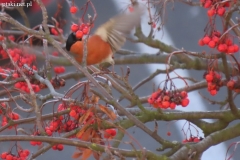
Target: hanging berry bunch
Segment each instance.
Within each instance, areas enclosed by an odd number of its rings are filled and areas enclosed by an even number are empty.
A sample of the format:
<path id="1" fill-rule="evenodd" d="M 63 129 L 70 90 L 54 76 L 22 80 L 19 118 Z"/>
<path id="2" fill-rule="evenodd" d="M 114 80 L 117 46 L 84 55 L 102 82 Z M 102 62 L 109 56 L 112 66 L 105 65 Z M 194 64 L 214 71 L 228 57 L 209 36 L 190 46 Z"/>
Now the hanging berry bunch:
<path id="1" fill-rule="evenodd" d="M 27 149 L 23 150 L 24 149 L 19 149 L 19 148 L 18 146 L 17 153 L 14 154 L 12 151 L 6 152 L 1 153 L 1 159 L 4 160 L 27 160 L 30 153 L 31 152 Z"/>
<path id="2" fill-rule="evenodd" d="M 227 8 L 230 7 L 231 2 L 233 4 L 234 4 L 238 1 L 236 0 L 230 1 L 214 0 L 200 0 L 200 2 L 203 7 L 208 9 L 207 13 L 209 17 L 211 17 L 217 14 L 217 15 L 222 17 L 224 14 Z"/>
<path id="3" fill-rule="evenodd" d="M 211 48 L 215 48 L 220 52 L 226 53 L 226 54 L 230 55 L 235 53 L 239 51 L 239 47 L 238 45 L 233 43 L 233 41 L 228 34 L 224 34 L 226 35 L 222 37 L 222 34 L 218 31 L 211 31 L 209 35 L 205 35 L 202 39 L 199 40 L 199 45 L 202 46 L 206 45 Z"/>
<path id="4" fill-rule="evenodd" d="M 180 91 L 182 92 L 176 91 L 172 91 L 160 90 L 159 88 L 159 90 L 153 93 L 152 94 L 148 99 L 148 103 L 152 105 L 156 108 L 169 109 L 167 108 L 174 109 L 176 108 L 176 105 L 181 105 L 182 107 L 186 107 L 189 103 L 188 95 L 186 91 Z"/>
<path id="5" fill-rule="evenodd" d="M 201 137 L 193 136 L 191 135 L 190 137 L 183 140 L 182 142 L 185 143 L 194 142 L 198 142 L 204 139 Z"/>
<path id="6" fill-rule="evenodd" d="M 210 20 L 209 19 L 209 24 L 206 29 L 206 33 L 204 37 L 203 38 L 199 40 L 199 45 L 202 46 L 206 45 L 211 48 L 215 48 L 220 52 L 228 54 L 233 54 L 239 51 L 239 47 L 238 45 L 233 43 L 233 39 L 231 35 L 227 32 L 226 33 L 227 29 L 225 25 L 223 28 L 223 32 L 221 33 L 220 31 L 216 31 L 215 22 L 216 15 L 218 15 L 224 22 L 225 20 L 225 18 L 223 16 L 225 13 L 228 7 L 229 7 L 237 2 L 237 0 L 228 1 L 216 0 L 200 0 L 200 2 L 204 8 L 208 8 L 207 15 L 209 16 Z"/>
<path id="7" fill-rule="evenodd" d="M 221 87 L 223 86 L 223 81 L 221 79 L 221 75 L 215 71 L 211 70 L 210 71 L 206 71 L 203 76 L 203 78 L 207 81 L 208 89 L 209 93 L 213 96 L 216 95 L 220 88 Z"/>
<path id="8" fill-rule="evenodd" d="M 78 39 L 82 39 L 83 36 L 88 34 L 90 29 L 90 24 L 88 24 L 82 23 L 81 25 L 73 24 L 72 23 L 71 30 L 74 34 L 75 33 L 76 38 Z"/>
<path id="9" fill-rule="evenodd" d="M 239 76 L 237 80 L 233 80 L 233 79 L 228 81 L 227 83 L 227 87 L 231 90 L 236 91 L 234 92 L 240 93 L 240 81 Z"/>

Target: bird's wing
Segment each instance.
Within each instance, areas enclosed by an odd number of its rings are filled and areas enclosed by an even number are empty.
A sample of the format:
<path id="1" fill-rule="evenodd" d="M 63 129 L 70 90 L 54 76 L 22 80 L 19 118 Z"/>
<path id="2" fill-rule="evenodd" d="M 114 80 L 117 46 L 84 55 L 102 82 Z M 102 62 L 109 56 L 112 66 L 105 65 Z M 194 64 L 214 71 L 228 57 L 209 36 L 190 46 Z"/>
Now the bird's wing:
<path id="1" fill-rule="evenodd" d="M 123 13 L 116 16 L 112 18 L 108 21 L 102 25 L 95 31 L 95 35 L 96 35 L 100 36 L 103 40 L 107 42 L 111 45 L 113 53 L 114 53 L 121 48 L 121 47 L 124 43 L 126 39 L 126 35 L 129 34 L 132 29 L 140 24 L 142 14 L 143 16 L 144 10 L 143 6 L 138 5 L 136 6 L 135 6 L 132 12 L 127 13 Z"/>

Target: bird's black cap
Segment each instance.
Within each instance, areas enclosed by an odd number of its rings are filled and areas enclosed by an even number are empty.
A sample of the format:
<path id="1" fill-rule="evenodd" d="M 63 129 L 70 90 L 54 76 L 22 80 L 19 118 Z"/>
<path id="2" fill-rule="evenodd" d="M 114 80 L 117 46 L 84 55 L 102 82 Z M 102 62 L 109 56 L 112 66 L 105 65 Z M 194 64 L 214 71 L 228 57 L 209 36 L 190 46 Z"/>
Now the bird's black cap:
<path id="1" fill-rule="evenodd" d="M 67 51 L 70 51 L 71 46 L 76 42 L 79 41 L 83 40 L 81 39 L 77 39 L 75 35 L 75 33 L 71 33 L 68 37 L 66 43 L 66 47 Z"/>

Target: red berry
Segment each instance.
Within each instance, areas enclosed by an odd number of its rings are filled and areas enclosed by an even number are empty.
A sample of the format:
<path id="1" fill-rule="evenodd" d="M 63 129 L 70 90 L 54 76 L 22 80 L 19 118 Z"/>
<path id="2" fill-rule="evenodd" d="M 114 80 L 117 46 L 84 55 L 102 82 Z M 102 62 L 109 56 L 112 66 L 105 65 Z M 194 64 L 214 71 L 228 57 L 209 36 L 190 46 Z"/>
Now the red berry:
<path id="1" fill-rule="evenodd" d="M 212 39 L 208 36 L 206 36 L 202 39 L 203 41 L 203 43 L 207 45 L 211 40 Z"/>
<path id="2" fill-rule="evenodd" d="M 76 6 L 71 6 L 70 9 L 70 13 L 74 14 L 77 13 L 78 9 Z"/>
<path id="3" fill-rule="evenodd" d="M 186 98 L 188 95 L 189 94 L 185 91 L 181 91 L 180 95 L 181 95 L 182 98 Z"/>
<path id="4" fill-rule="evenodd" d="M 82 39 L 83 35 L 83 31 L 79 30 L 76 32 L 76 38 L 78 39 Z"/>
<path id="5" fill-rule="evenodd" d="M 52 131 L 49 129 L 47 129 L 46 132 L 48 136 L 52 136 Z"/>
<path id="6" fill-rule="evenodd" d="M 166 109 L 170 106 L 170 105 L 169 101 L 163 101 L 162 103 L 162 107 Z"/>
<path id="7" fill-rule="evenodd" d="M 24 158 L 28 156 L 24 153 L 26 152 L 22 152 L 21 150 L 20 157 Z"/>
<path id="8" fill-rule="evenodd" d="M 181 103 L 182 107 L 186 107 L 189 103 L 189 99 L 187 98 L 183 99 L 182 99 Z"/>
<path id="9" fill-rule="evenodd" d="M 153 27 L 151 28 L 156 28 L 156 23 L 154 21 L 151 26 Z"/>
<path id="10" fill-rule="evenodd" d="M 86 26 L 85 26 L 82 31 L 84 35 L 88 34 L 89 30 L 90 29 Z"/>
<path id="11" fill-rule="evenodd" d="M 12 115 L 12 119 L 14 120 L 18 120 L 19 118 L 19 114 L 13 112 Z"/>
<path id="12" fill-rule="evenodd" d="M 193 141 L 195 142 L 199 142 L 200 141 L 199 138 L 196 137 L 196 139 L 195 137 Z"/>
<path id="13" fill-rule="evenodd" d="M 225 8 L 224 7 L 220 7 L 217 9 L 217 13 L 219 16 L 223 16 L 225 12 Z"/>
<path id="14" fill-rule="evenodd" d="M 155 103 L 154 102 L 154 99 L 151 97 L 148 98 L 148 103 L 151 104 Z"/>
<path id="15" fill-rule="evenodd" d="M 53 57 L 54 56 L 58 56 L 58 52 L 57 51 L 53 51 L 55 52 L 52 52 Z M 36 67 L 36 66 L 35 65 L 35 67 Z M 34 68 L 34 70 L 35 70 L 35 69 Z"/>
<path id="16" fill-rule="evenodd" d="M 21 83 L 17 82 L 18 83 L 15 83 L 14 87 L 17 88 L 21 88 Z"/>
<path id="17" fill-rule="evenodd" d="M 57 150 L 57 145 L 55 145 L 53 146 L 52 147 L 53 150 Z"/>
<path id="18" fill-rule="evenodd" d="M 219 44 L 218 47 L 218 51 L 221 52 L 226 52 L 227 48 L 227 45 L 225 44 Z"/>
<path id="19" fill-rule="evenodd" d="M 15 37 L 13 35 L 9 35 L 8 38 L 9 40 L 14 41 L 15 41 Z"/>
<path id="20" fill-rule="evenodd" d="M 4 36 L 0 35 L 0 41 L 3 41 L 5 39 Z"/>
<path id="21" fill-rule="evenodd" d="M 71 110 L 69 114 L 71 117 L 75 117 L 77 114 L 75 110 Z"/>
<path id="22" fill-rule="evenodd" d="M 36 141 L 30 141 L 30 144 L 34 146 L 37 145 Z"/>
<path id="23" fill-rule="evenodd" d="M 207 0 L 204 5 L 204 8 L 210 8 L 212 4 L 212 1 L 211 0 Z"/>
<path id="24" fill-rule="evenodd" d="M 227 53 L 231 53 L 230 54 L 235 52 L 235 50 L 234 46 L 228 46 Z"/>
<path id="25" fill-rule="evenodd" d="M 106 139 L 114 137 L 116 134 L 116 130 L 114 129 L 106 129 L 104 133 L 104 138 L 108 138 Z"/>
<path id="26" fill-rule="evenodd" d="M 76 32 L 79 28 L 80 27 L 76 24 L 72 24 L 71 26 L 71 30 L 72 32 Z"/>
<path id="27" fill-rule="evenodd" d="M 26 149 L 27 150 L 22 151 L 26 154 L 27 157 L 30 153 L 30 151 Z"/>
<path id="28" fill-rule="evenodd" d="M 6 156 L 6 160 L 12 160 L 13 158 L 13 156 L 9 154 Z"/>
<path id="29" fill-rule="evenodd" d="M 239 50 L 239 46 L 235 44 L 233 45 L 234 49 L 234 52 L 238 52 Z"/>
<path id="30" fill-rule="evenodd" d="M 213 36 L 212 39 L 215 43 L 218 43 L 219 39 L 217 36 Z"/>
<path id="31" fill-rule="evenodd" d="M 215 48 L 216 43 L 214 42 L 216 41 L 211 40 L 208 44 L 209 47 L 211 48 Z"/>
<path id="32" fill-rule="evenodd" d="M 212 9 L 209 9 L 207 13 L 209 17 L 211 17 L 216 14 L 216 10 Z"/>
<path id="33" fill-rule="evenodd" d="M 201 38 L 198 42 L 199 46 L 204 46 L 205 45 L 202 39 Z"/>
<path id="34" fill-rule="evenodd" d="M 170 136 L 171 136 L 171 132 L 167 132 L 167 135 Z"/>
<path id="35" fill-rule="evenodd" d="M 190 142 L 186 139 L 185 139 L 181 142 L 185 143 Z"/>
<path id="36" fill-rule="evenodd" d="M 53 35 L 58 35 L 58 33 L 56 29 L 55 28 L 51 28 L 50 30 Z"/>
<path id="37" fill-rule="evenodd" d="M 129 12 L 133 12 L 134 10 L 135 9 L 131 6 L 128 7 L 129 11 Z"/>
<path id="38" fill-rule="evenodd" d="M 61 151 L 63 150 L 64 146 L 62 144 L 58 144 L 57 147 L 58 150 Z"/>
<path id="39" fill-rule="evenodd" d="M 213 78 L 214 77 L 210 74 L 207 74 L 205 78 L 207 82 L 212 82 Z"/>
<path id="40" fill-rule="evenodd" d="M 235 84 L 235 81 L 233 80 L 231 80 L 227 82 L 227 86 L 229 89 L 233 89 Z"/>
<path id="41" fill-rule="evenodd" d="M 3 159 L 6 159 L 6 156 L 9 154 L 7 152 L 3 152 L 1 155 L 2 160 Z"/>
<path id="42" fill-rule="evenodd" d="M 217 90 L 213 89 L 215 90 L 211 90 L 210 93 L 213 97 L 214 96 L 217 94 Z"/>
<path id="43" fill-rule="evenodd" d="M 172 109 L 175 109 L 176 108 L 176 104 L 172 102 L 171 102 L 169 107 Z"/>
<path id="44" fill-rule="evenodd" d="M 225 40 L 225 43 L 229 46 L 231 46 L 233 44 L 232 40 L 228 38 L 228 39 Z"/>

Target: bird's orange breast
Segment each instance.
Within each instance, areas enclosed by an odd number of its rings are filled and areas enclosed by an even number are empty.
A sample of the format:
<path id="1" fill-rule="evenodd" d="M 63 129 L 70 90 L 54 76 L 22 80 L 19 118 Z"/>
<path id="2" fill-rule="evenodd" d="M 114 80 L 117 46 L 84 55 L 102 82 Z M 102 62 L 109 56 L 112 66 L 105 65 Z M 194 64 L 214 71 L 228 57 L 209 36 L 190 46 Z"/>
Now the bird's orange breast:
<path id="1" fill-rule="evenodd" d="M 94 35 L 90 37 L 89 36 L 87 48 L 88 49 L 87 60 L 87 65 L 91 65 L 100 63 L 105 59 L 111 54 L 112 54 L 112 50 L 111 49 L 110 44 L 102 40 L 101 37 L 97 36 L 98 35 Z M 76 55 L 75 57 L 77 61 L 81 63 L 82 62 L 83 54 L 83 41 L 78 41 L 72 45 L 70 49 L 70 51 Z"/>

